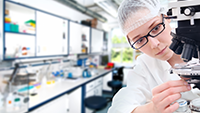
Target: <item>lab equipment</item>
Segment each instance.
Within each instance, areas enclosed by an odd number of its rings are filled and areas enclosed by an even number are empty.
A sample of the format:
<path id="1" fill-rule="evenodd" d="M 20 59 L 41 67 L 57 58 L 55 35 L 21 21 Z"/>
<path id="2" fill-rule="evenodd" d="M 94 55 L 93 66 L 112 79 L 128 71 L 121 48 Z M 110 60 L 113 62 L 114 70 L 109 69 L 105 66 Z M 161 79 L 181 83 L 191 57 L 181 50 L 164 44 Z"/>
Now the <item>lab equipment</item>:
<path id="1" fill-rule="evenodd" d="M 191 113 L 191 111 L 188 106 L 188 102 L 184 99 L 181 99 L 177 100 L 177 101 L 179 105 L 179 108 L 173 113 Z"/>
<path id="2" fill-rule="evenodd" d="M 120 26 L 124 34 L 127 36 L 128 33 L 135 29 L 144 24 L 151 19 L 156 16 L 162 13 L 165 14 L 166 12 L 164 7 L 160 5 L 160 0 L 152 0 L 154 1 L 144 0 L 139 1 L 137 0 L 124 0 L 121 4 L 118 10 L 118 14 L 119 16 L 118 21 L 119 19 Z M 134 17 L 133 15 L 138 15 Z M 135 5 L 132 5 L 133 4 Z"/>
<path id="3" fill-rule="evenodd" d="M 200 5 L 200 1 L 198 0 L 177 0 L 179 1 L 169 3 L 169 11 L 166 13 L 170 16 L 168 17 L 174 19 L 178 22 L 178 26 L 176 29 L 176 34 L 174 33 L 171 34 L 173 38 L 172 43 L 169 48 L 175 52 L 176 54 L 181 55 L 181 58 L 187 63 L 177 65 L 174 67 L 173 72 L 177 73 L 180 77 L 192 78 L 187 82 L 191 84 L 195 84 L 195 88 L 199 88 L 200 90 L 200 66 L 199 62 L 200 56 L 200 38 L 199 40 L 200 32 L 199 33 L 200 25 L 200 11 L 199 9 Z M 197 58 L 199 59 L 193 62 L 191 62 L 192 57 Z"/>
<path id="4" fill-rule="evenodd" d="M 72 78 L 73 76 L 71 72 L 68 73 L 68 78 Z"/>
<path id="5" fill-rule="evenodd" d="M 200 113 L 200 98 L 199 98 L 192 100 L 190 103 L 190 108 L 193 112 L 191 113 Z"/>
<path id="6" fill-rule="evenodd" d="M 198 98 L 191 101 L 190 103 L 190 108 L 192 111 L 195 111 L 195 113 L 200 113 L 200 98 Z M 193 112 L 194 113 L 194 112 Z"/>
<path id="7" fill-rule="evenodd" d="M 83 78 L 86 78 L 91 77 L 91 73 L 87 68 L 85 69 L 84 69 L 82 74 Z"/>
<path id="8" fill-rule="evenodd" d="M 175 17 L 178 22 L 178 28 L 176 28 L 176 36 L 175 34 L 171 34 L 173 35 L 173 41 L 170 47 L 175 53 L 180 54 L 181 54 L 182 59 L 186 62 L 190 61 L 193 58 L 191 57 L 198 58 L 199 58 L 199 51 L 200 41 L 198 37 L 200 34 L 199 30 L 200 28 L 200 11 L 199 9 L 200 5 L 200 1 L 198 0 L 178 0 L 178 2 L 173 2 L 169 3 L 169 6 L 170 10 L 168 11 L 168 15 L 172 17 Z"/>

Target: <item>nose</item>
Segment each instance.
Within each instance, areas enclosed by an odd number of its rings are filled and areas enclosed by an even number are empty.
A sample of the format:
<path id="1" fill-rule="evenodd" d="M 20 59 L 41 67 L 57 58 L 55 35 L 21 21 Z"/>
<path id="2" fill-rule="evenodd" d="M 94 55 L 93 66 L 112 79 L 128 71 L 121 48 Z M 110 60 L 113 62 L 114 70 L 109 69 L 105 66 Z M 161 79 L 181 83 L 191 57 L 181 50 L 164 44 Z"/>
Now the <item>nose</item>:
<path id="1" fill-rule="evenodd" d="M 159 46 L 160 42 L 157 38 L 148 37 L 149 42 L 152 49 L 157 48 Z"/>

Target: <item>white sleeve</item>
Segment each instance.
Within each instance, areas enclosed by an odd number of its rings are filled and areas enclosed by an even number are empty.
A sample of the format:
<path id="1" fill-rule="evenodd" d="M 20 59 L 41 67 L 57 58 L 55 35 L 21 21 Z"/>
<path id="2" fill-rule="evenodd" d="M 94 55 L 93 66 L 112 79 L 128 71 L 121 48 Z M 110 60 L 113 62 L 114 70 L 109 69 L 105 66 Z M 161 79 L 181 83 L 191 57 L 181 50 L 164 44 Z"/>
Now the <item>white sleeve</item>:
<path id="1" fill-rule="evenodd" d="M 108 113 L 130 113 L 137 107 L 146 103 L 147 101 L 147 95 L 151 95 L 151 91 L 150 91 L 147 83 L 145 77 L 146 76 L 145 72 L 140 66 L 136 66 L 133 70 L 129 72 L 127 79 L 127 87 L 125 87 L 118 91 L 116 95 L 114 96 L 111 107 L 109 108 Z"/>

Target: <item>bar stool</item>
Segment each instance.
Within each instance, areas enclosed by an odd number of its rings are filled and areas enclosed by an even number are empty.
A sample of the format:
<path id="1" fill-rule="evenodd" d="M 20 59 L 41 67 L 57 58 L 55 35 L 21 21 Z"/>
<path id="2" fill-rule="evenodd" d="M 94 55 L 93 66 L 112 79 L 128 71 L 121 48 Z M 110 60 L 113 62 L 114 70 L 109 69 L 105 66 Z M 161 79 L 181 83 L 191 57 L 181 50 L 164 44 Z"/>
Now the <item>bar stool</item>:
<path id="1" fill-rule="evenodd" d="M 95 113 L 95 112 L 104 108 L 107 106 L 107 99 L 102 96 L 92 96 L 85 99 L 85 106 L 90 109 L 94 110 L 93 113 Z"/>
<path id="2" fill-rule="evenodd" d="M 123 72 L 124 66 L 116 68 L 115 68 L 112 73 L 113 75 L 112 74 L 113 77 L 112 78 L 113 80 L 107 82 L 107 85 L 112 88 L 112 97 L 109 98 L 109 101 L 112 101 L 113 96 L 117 93 L 118 90 L 122 88 L 123 84 L 123 76 L 124 76 Z"/>
<path id="3" fill-rule="evenodd" d="M 113 81 L 109 81 L 107 84 L 108 86 L 112 88 L 112 97 L 116 94 L 118 90 L 122 88 L 122 81 L 116 80 L 111 80 Z"/>

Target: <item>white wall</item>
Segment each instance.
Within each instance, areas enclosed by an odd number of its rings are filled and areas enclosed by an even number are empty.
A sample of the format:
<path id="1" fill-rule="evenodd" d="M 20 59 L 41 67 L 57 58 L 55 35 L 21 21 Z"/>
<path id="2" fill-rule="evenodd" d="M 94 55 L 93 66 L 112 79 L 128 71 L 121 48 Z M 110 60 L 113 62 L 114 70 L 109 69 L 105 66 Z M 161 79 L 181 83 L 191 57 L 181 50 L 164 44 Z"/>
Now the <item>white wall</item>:
<path id="1" fill-rule="evenodd" d="M 3 56 L 3 45 L 2 47 L 3 43 L 3 25 L 2 27 L 3 23 L 3 7 L 4 9 L 3 4 L 3 0 L 0 0 L 0 46 L 1 44 L 0 51 L 0 62 L 2 60 Z"/>

